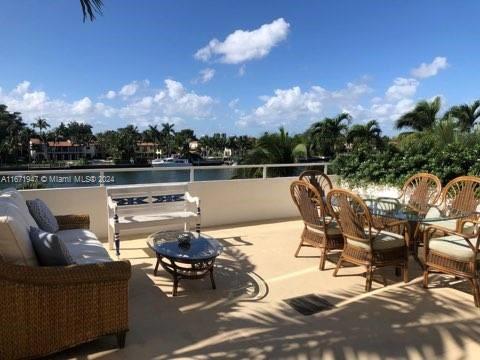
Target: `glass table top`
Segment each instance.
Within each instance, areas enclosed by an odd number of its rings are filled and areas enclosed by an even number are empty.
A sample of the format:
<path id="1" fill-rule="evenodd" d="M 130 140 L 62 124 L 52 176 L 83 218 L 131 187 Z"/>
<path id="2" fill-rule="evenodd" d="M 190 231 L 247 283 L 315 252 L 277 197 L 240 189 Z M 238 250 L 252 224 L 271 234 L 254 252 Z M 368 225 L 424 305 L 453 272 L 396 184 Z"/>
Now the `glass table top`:
<path id="1" fill-rule="evenodd" d="M 194 261 L 199 261 L 211 259 L 220 255 L 223 250 L 223 248 L 217 240 L 203 234 L 199 234 L 195 232 L 189 232 L 192 236 L 189 246 L 180 246 L 177 239 L 179 235 L 186 233 L 182 231 L 162 231 L 150 235 L 147 240 L 148 245 L 158 254 L 167 258 L 175 260 Z"/>
<path id="2" fill-rule="evenodd" d="M 403 203 L 397 198 L 383 197 L 378 197 L 376 198 L 365 198 L 364 200 L 370 211 L 373 216 L 377 216 L 401 220 L 417 222 L 433 222 L 459 219 L 468 217 L 475 213 L 472 211 L 468 212 L 460 211 L 447 207 L 445 208 L 434 205 L 430 205 L 421 211 L 413 205 L 409 204 Z"/>

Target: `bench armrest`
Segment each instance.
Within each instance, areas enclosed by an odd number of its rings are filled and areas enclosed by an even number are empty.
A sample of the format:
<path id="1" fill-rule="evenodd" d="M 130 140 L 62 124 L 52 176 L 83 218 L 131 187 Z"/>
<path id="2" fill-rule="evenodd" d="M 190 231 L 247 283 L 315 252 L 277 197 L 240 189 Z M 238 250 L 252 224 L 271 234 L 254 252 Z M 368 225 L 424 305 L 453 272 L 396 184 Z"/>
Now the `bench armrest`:
<path id="1" fill-rule="evenodd" d="M 90 220 L 89 215 L 85 214 L 80 215 L 61 215 L 55 216 L 59 226 L 59 230 L 80 229 L 84 229 L 88 230 L 90 227 Z"/>
<path id="2" fill-rule="evenodd" d="M 108 196 L 107 199 L 107 204 L 109 209 L 115 212 L 117 211 L 117 206 L 118 208 L 117 202 L 112 199 L 111 196 Z"/>
<path id="3" fill-rule="evenodd" d="M 195 203 L 197 208 L 201 207 L 200 206 L 200 199 L 198 197 L 194 197 L 189 194 L 189 192 L 185 192 L 185 196 L 184 197 L 186 201 L 191 203 Z"/>

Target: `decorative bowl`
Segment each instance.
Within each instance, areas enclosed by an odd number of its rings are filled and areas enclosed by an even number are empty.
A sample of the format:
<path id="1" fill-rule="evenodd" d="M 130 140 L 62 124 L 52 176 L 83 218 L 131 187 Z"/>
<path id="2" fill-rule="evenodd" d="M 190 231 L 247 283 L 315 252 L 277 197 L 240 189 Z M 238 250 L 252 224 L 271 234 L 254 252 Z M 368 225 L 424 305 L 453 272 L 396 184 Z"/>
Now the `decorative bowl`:
<path id="1" fill-rule="evenodd" d="M 192 234 L 188 232 L 183 232 L 185 233 L 182 233 L 177 236 L 177 240 L 179 247 L 188 248 L 190 245 L 191 240 L 193 239 L 193 235 Z"/>

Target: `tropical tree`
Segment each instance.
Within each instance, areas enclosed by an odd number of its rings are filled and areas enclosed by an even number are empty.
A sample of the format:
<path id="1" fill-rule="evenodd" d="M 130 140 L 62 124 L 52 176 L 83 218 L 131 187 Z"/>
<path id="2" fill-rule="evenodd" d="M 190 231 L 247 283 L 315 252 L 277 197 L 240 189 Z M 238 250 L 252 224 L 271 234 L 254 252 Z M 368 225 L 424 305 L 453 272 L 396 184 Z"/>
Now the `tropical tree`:
<path id="1" fill-rule="evenodd" d="M 46 141 L 45 132 L 46 129 L 50 128 L 50 124 L 48 124 L 47 120 L 39 117 L 39 118 L 36 119 L 34 123 L 31 124 L 32 128 L 38 128 L 39 132 L 38 134 L 44 143 Z"/>
<path id="2" fill-rule="evenodd" d="M 117 129 L 117 148 L 116 150 L 122 160 L 130 161 L 135 158 L 135 154 L 137 145 L 137 143 L 141 138 L 140 134 L 137 127 L 133 125 L 129 125 L 124 128 Z"/>
<path id="3" fill-rule="evenodd" d="M 441 98 L 437 95 L 431 102 L 424 100 L 417 103 L 414 109 L 404 114 L 396 121 L 395 125 L 397 129 L 410 128 L 416 131 L 422 131 L 430 129 L 434 126 L 437 121 L 437 117 L 441 107 Z"/>
<path id="4" fill-rule="evenodd" d="M 471 104 L 464 104 L 453 106 L 445 113 L 444 118 L 454 118 L 457 122 L 457 124 L 461 131 L 470 131 L 474 127 L 475 123 L 480 117 L 480 100 L 477 100 Z"/>
<path id="5" fill-rule="evenodd" d="M 316 154 L 326 156 L 333 156 L 342 150 L 343 150 L 346 140 L 347 130 L 352 118 L 350 114 L 344 112 L 333 118 L 325 118 L 321 121 L 312 124 L 306 133 L 306 135 L 308 146 L 308 151 L 312 154 Z"/>
<path id="6" fill-rule="evenodd" d="M 25 138 L 25 125 L 19 112 L 9 112 L 6 105 L 0 105 L 0 156 L 5 162 L 10 161 L 18 162 L 18 155 L 22 153 L 26 150 L 28 151 L 29 138 Z"/>
<path id="7" fill-rule="evenodd" d="M 174 137 L 175 135 L 174 124 L 167 123 L 163 123 L 161 124 L 162 128 L 161 132 L 165 147 L 166 147 L 167 153 L 169 155 L 171 155 L 171 151 L 173 144 Z"/>
<path id="8" fill-rule="evenodd" d="M 83 145 L 87 144 L 93 140 L 94 138 L 91 125 L 74 121 L 67 124 L 67 136 L 72 142 L 76 144 Z"/>
<path id="9" fill-rule="evenodd" d="M 371 145 L 376 146 L 380 145 L 382 141 L 381 134 L 381 130 L 377 120 L 371 120 L 364 124 L 356 124 L 351 127 L 348 131 L 347 136 L 347 142 L 354 145 L 358 144 L 363 143 Z"/>

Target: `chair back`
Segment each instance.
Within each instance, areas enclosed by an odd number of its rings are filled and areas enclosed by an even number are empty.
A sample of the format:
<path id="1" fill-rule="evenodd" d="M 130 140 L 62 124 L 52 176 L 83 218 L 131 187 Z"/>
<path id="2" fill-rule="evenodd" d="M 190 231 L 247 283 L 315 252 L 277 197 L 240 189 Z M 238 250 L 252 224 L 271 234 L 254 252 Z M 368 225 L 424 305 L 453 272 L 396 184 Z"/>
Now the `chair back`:
<path id="1" fill-rule="evenodd" d="M 359 196 L 352 192 L 344 189 L 332 189 L 327 195 L 327 204 L 330 210 L 340 227 L 343 234 L 346 239 L 356 240 L 368 243 L 371 245 L 371 233 L 373 221 L 369 210 L 366 204 Z"/>
<path id="2" fill-rule="evenodd" d="M 312 185 L 304 181 L 296 180 L 291 183 L 290 190 L 292 198 L 300 213 L 305 224 L 316 227 L 321 226 L 325 224 L 326 206 L 322 197 L 316 188 Z"/>
<path id="3" fill-rule="evenodd" d="M 330 179 L 327 175 L 322 172 L 318 170 L 307 170 L 300 173 L 299 179 L 307 182 L 316 188 L 320 195 L 324 197 L 333 187 L 332 183 Z"/>
<path id="4" fill-rule="evenodd" d="M 406 203 L 420 212 L 426 213 L 431 205 L 436 203 L 440 196 L 442 188 L 440 179 L 436 176 L 428 173 L 419 173 L 410 177 L 405 183 L 402 189 L 402 196 L 406 202 Z"/>
<path id="5" fill-rule="evenodd" d="M 447 208 L 459 212 L 473 212 L 477 211 L 480 204 L 480 178 L 472 176 L 461 176 L 450 181 L 443 189 L 441 197 L 442 204 Z"/>

